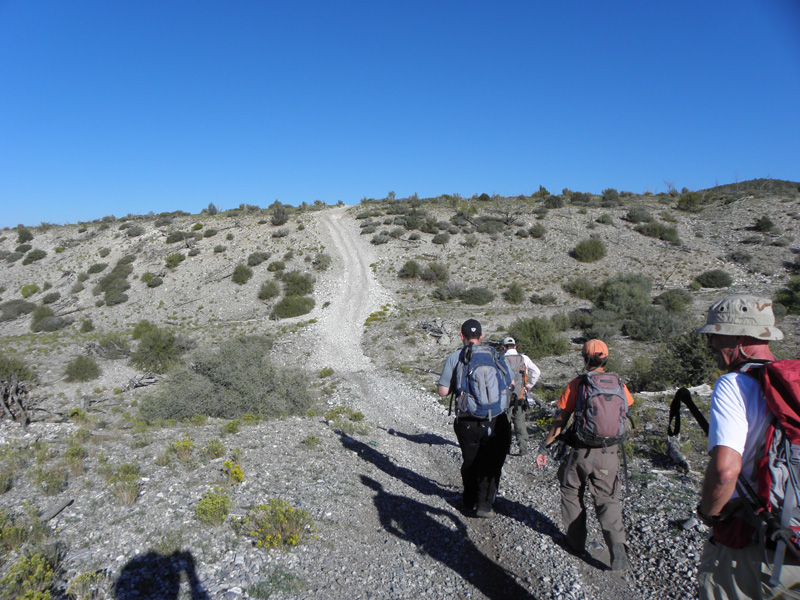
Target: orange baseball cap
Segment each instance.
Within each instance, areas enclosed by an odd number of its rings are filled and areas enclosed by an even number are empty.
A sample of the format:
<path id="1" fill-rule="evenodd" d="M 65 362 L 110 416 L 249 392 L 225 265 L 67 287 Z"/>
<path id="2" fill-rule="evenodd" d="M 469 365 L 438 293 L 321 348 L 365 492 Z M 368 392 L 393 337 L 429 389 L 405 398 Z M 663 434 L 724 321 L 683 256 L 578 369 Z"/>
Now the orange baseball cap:
<path id="1" fill-rule="evenodd" d="M 603 358 L 607 358 L 609 353 L 607 345 L 601 340 L 597 339 L 591 339 L 585 343 L 581 351 L 584 356 Z"/>

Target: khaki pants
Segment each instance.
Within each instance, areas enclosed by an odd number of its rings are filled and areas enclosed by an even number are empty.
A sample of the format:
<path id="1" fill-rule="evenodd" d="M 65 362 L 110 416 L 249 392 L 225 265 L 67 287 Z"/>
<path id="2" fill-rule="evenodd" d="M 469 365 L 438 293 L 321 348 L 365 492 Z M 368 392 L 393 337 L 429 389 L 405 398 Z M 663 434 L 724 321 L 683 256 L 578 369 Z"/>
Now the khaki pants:
<path id="1" fill-rule="evenodd" d="M 584 498 L 587 486 L 592 495 L 598 520 L 606 543 L 610 550 L 616 543 L 625 543 L 625 534 L 623 525 L 621 503 L 619 497 L 619 462 L 617 445 L 606 449 L 598 448 L 573 448 L 568 458 L 562 462 L 558 475 L 561 486 L 561 497 L 562 517 L 568 542 L 573 549 L 579 552 L 585 551 L 587 535 L 587 518 Z"/>
<path id="2" fill-rule="evenodd" d="M 528 453 L 528 443 L 529 439 L 526 422 L 525 411 L 519 406 L 514 405 L 510 411 L 513 428 L 519 450 L 521 455 L 524 455 Z"/>
<path id="3" fill-rule="evenodd" d="M 781 573 L 780 581 L 784 588 L 796 587 L 790 590 L 770 589 L 768 585 L 774 553 L 768 552 L 767 559 L 770 563 L 765 565 L 762 546 L 757 543 L 741 549 L 732 549 L 709 539 L 705 544 L 698 571 L 699 595 L 700 600 L 731 600 L 748 599 L 757 600 L 779 598 L 786 600 L 800 599 L 800 566 L 792 564 L 784 564 Z"/>

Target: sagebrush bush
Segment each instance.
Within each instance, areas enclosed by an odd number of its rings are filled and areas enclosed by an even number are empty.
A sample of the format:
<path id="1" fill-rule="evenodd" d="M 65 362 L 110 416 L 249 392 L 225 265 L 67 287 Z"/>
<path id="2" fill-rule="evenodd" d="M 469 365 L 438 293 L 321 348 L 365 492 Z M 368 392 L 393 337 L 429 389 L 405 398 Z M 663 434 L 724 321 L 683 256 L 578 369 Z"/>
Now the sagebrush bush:
<path id="1" fill-rule="evenodd" d="M 312 260 L 312 265 L 315 270 L 320 271 L 325 271 L 331 266 L 332 262 L 332 258 L 329 254 L 322 252 L 317 252 Z"/>
<path id="2" fill-rule="evenodd" d="M 566 292 L 575 297 L 592 301 L 596 298 L 600 290 L 599 286 L 583 276 L 579 276 L 562 285 L 562 287 Z"/>
<path id="3" fill-rule="evenodd" d="M 508 302 L 512 304 L 519 304 L 523 302 L 525 295 L 524 289 L 521 284 L 517 282 L 513 282 L 506 289 L 503 294 L 504 299 Z"/>
<path id="4" fill-rule="evenodd" d="M 594 301 L 596 307 L 621 315 L 626 315 L 638 311 L 651 304 L 650 293 L 652 286 L 652 280 L 645 276 L 637 274 L 623 274 L 608 278 L 601 287 Z"/>
<path id="5" fill-rule="evenodd" d="M 724 271 L 719 269 L 715 269 L 706 271 L 695 277 L 695 281 L 705 288 L 721 288 L 730 286 L 733 282 L 733 279 L 731 275 Z"/>
<path id="6" fill-rule="evenodd" d="M 275 319 L 290 318 L 304 315 L 312 311 L 315 305 L 314 299 L 307 296 L 295 296 L 285 296 L 276 304 L 270 314 L 270 318 Z"/>
<path id="7" fill-rule="evenodd" d="M 312 406 L 313 398 L 308 387 L 307 377 L 296 369 L 281 369 L 270 361 L 269 354 L 272 343 L 266 336 L 236 338 L 223 343 L 217 348 L 208 348 L 194 352 L 191 359 L 194 368 L 183 367 L 173 372 L 160 391 L 140 402 L 140 415 L 148 422 L 170 419 L 184 420 L 192 418 L 196 413 L 216 418 L 234 419 L 248 413 L 262 417 L 275 417 L 283 415 L 302 415 Z"/>
<path id="8" fill-rule="evenodd" d="M 158 373 L 163 373 L 178 362 L 181 355 L 186 349 L 179 341 L 171 330 L 154 327 L 141 335 L 137 348 L 131 356 L 131 361 L 137 368 Z"/>
<path id="9" fill-rule="evenodd" d="M 589 238 L 578 243 L 571 253 L 572 257 L 581 262 L 587 263 L 599 261 L 606 256 L 606 247 L 604 242 L 597 238 Z"/>
<path id="10" fill-rule="evenodd" d="M 796 276 L 791 278 L 785 287 L 780 289 L 774 297 L 774 301 L 785 307 L 787 313 L 792 314 L 800 314 L 800 276 Z"/>
<path id="11" fill-rule="evenodd" d="M 520 352 L 526 354 L 533 359 L 564 354 L 569 350 L 570 346 L 568 340 L 559 335 L 552 321 L 546 318 L 534 317 L 526 319 L 518 319 L 510 325 L 508 335 L 514 338 L 517 342 L 517 346 Z"/>
<path id="12" fill-rule="evenodd" d="M 654 221 L 653 221 L 637 225 L 634 230 L 648 237 L 658 238 L 676 245 L 680 245 L 680 240 L 676 228 Z"/>
<path id="13" fill-rule="evenodd" d="M 442 232 L 435 235 L 432 239 L 432 243 L 439 245 L 446 245 L 450 240 L 450 233 Z"/>
<path id="14" fill-rule="evenodd" d="M 662 306 L 669 312 L 683 312 L 692 304 L 692 296 L 688 291 L 679 289 L 673 289 L 662 293 L 653 299 L 653 303 Z"/>
<path id="15" fill-rule="evenodd" d="M 420 275 L 420 278 L 426 281 L 440 283 L 446 283 L 449 278 L 449 272 L 446 266 L 435 262 L 430 262 L 425 268 Z"/>
<path id="16" fill-rule="evenodd" d="M 176 268 L 180 263 L 184 261 L 186 257 L 181 253 L 172 253 L 165 258 L 165 264 L 167 268 L 172 269 Z"/>
<path id="17" fill-rule="evenodd" d="M 775 224 L 767 215 L 763 215 L 763 216 L 756 220 L 753 227 L 754 230 L 760 232 L 765 233 L 769 233 L 773 232 L 777 229 Z"/>
<path id="18" fill-rule="evenodd" d="M 626 220 L 633 223 L 645 223 L 653 221 L 653 217 L 645 206 L 634 206 L 627 212 L 626 216 Z"/>
<path id="19" fill-rule="evenodd" d="M 32 313 L 31 331 L 38 332 L 52 332 L 60 330 L 69 325 L 72 321 L 68 318 L 54 316 L 53 310 L 46 306 L 37 306 Z"/>
<path id="20" fill-rule="evenodd" d="M 22 286 L 20 292 L 23 298 L 28 298 L 33 295 L 39 292 L 40 290 L 39 286 L 35 284 L 29 284 Z"/>
<path id="21" fill-rule="evenodd" d="M 251 267 L 257 266 L 269 259 L 272 253 L 260 251 L 258 252 L 254 252 L 249 255 L 247 259 L 247 265 Z"/>
<path id="22" fill-rule="evenodd" d="M 23 265 L 27 265 L 42 259 L 48 254 L 44 250 L 38 249 L 34 249 L 27 253 L 24 258 L 22 262 Z"/>
<path id="23" fill-rule="evenodd" d="M 36 376 L 34 370 L 27 364 L 25 360 L 12 354 L 0 350 L 0 380 L 9 380 L 15 375 L 20 381 L 29 380 L 35 380 Z"/>
<path id="24" fill-rule="evenodd" d="M 462 302 L 466 304 L 477 305 L 484 305 L 494 300 L 495 294 L 485 287 L 475 286 L 463 290 L 459 296 Z"/>
<path id="25" fill-rule="evenodd" d="M 253 272 L 251 268 L 244 264 L 240 262 L 234 269 L 232 276 L 232 281 L 239 285 L 244 285 L 252 278 Z"/>
<path id="26" fill-rule="evenodd" d="M 17 232 L 17 244 L 23 244 L 32 241 L 34 236 L 31 230 L 23 226 L 18 226 L 16 230 Z"/>
<path id="27" fill-rule="evenodd" d="M 68 382 L 83 382 L 90 381 L 99 377 L 101 373 L 100 367 L 94 359 L 88 356 L 79 356 L 67 364 L 65 368 L 64 373 Z"/>
<path id="28" fill-rule="evenodd" d="M 262 284 L 260 288 L 257 296 L 259 300 L 267 300 L 271 299 L 280 295 L 280 286 L 273 279 Z"/>
<path id="29" fill-rule="evenodd" d="M 713 382 L 716 374 L 716 363 L 713 353 L 706 346 L 705 336 L 690 332 L 676 337 L 662 344 L 656 358 L 646 364 L 640 362 L 631 372 L 626 374 L 632 391 L 656 391 L 679 387 L 689 387 Z"/>
<path id="30" fill-rule="evenodd" d="M 302 273 L 298 271 L 292 271 L 284 274 L 281 280 L 283 284 L 285 296 L 305 296 L 313 293 L 315 280 L 314 276 L 309 273 Z"/>
<path id="31" fill-rule="evenodd" d="M 23 254 L 31 250 L 32 246 L 29 244 L 21 244 L 15 248 L 15 252 L 18 252 Z"/>
<path id="32" fill-rule="evenodd" d="M 417 261 L 413 260 L 407 260 L 403 265 L 398 272 L 398 278 L 403 278 L 410 279 L 420 277 L 422 272 L 422 267 Z"/>
<path id="33" fill-rule="evenodd" d="M 155 275 L 149 271 L 144 273 L 141 277 L 141 281 L 145 283 L 149 288 L 154 288 L 159 286 L 163 283 L 163 279 L 159 276 Z"/>
<path id="34" fill-rule="evenodd" d="M 61 296 L 59 292 L 52 292 L 45 295 L 42 299 L 42 304 L 51 304 L 59 300 Z"/>
<path id="35" fill-rule="evenodd" d="M 24 315 L 29 314 L 36 308 L 37 304 L 20 299 L 15 299 L 4 302 L 0 305 L 0 322 L 10 321 Z"/>

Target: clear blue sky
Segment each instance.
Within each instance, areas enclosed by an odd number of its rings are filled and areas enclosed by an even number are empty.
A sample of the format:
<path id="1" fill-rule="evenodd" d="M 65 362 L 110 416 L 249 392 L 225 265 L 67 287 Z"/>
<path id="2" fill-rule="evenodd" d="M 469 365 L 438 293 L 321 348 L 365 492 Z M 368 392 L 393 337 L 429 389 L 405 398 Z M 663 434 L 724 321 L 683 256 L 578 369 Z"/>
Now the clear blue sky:
<path id="1" fill-rule="evenodd" d="M 460 1 L 348 1 L 0 0 L 0 226 L 72 223 L 104 217 L 178 210 L 197 212 L 211 203 L 224 210 L 245 203 L 266 207 L 275 200 L 356 204 L 365 197 L 454 194 L 530 194 L 543 185 L 554 194 L 565 188 L 596 193 L 608 187 L 637 192 L 666 190 L 665 180 L 693 190 L 762 176 L 800 181 L 800 0 Z"/>

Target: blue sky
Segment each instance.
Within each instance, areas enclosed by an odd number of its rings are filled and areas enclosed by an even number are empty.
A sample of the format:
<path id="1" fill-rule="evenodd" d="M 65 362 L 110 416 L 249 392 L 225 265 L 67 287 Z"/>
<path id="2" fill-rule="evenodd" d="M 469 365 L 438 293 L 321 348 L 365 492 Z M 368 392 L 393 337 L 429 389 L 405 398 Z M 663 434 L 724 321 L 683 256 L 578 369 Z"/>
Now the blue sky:
<path id="1" fill-rule="evenodd" d="M 74 223 L 103 217 L 180 210 L 198 212 L 212 202 L 220 209 L 252 204 L 315 202 L 356 204 L 365 197 L 454 194 L 530 194 L 542 185 L 555 194 L 564 188 L 597 193 L 608 187 L 637 192 L 666 190 L 665 180 L 693 190 L 762 176 L 800 181 L 800 0 L 540 1 L 498 2 L 382 1 L 82 1 L 0 0 L 0 226 Z"/>

